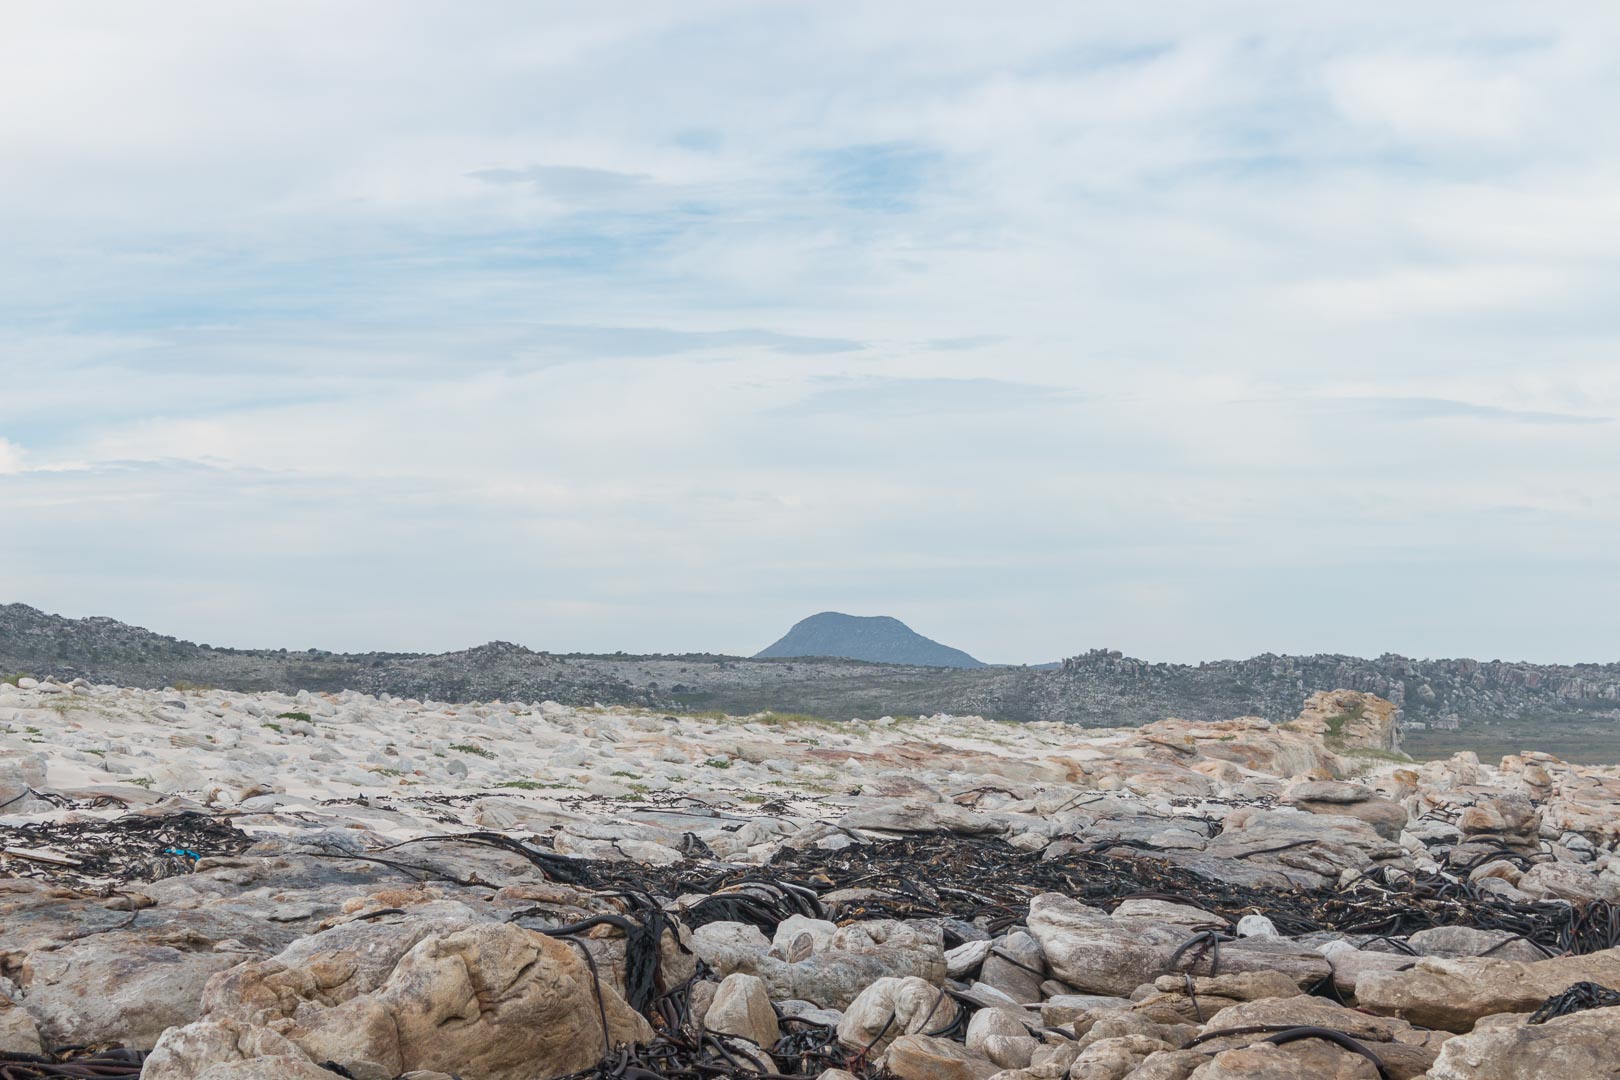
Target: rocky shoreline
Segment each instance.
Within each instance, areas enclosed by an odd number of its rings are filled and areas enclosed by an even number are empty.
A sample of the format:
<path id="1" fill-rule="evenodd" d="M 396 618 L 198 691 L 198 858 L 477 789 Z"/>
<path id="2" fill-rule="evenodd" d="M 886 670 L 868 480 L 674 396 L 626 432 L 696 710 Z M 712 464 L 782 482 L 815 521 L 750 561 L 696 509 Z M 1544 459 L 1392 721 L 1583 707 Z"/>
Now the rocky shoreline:
<path id="1" fill-rule="evenodd" d="M 453 704 L 380 695 L 148 690 L 27 679 L 0 691 L 0 1077 L 141 1076 L 150 1080 L 686 1078 L 729 1076 L 1007 1080 L 1222 1080 L 1228 1078 L 1613 1079 L 1620 1057 L 1620 771 L 1524 752 L 1487 765 L 1466 754 L 1419 766 L 1401 758 L 1391 703 L 1353 690 L 1317 694 L 1285 725 L 1251 718 L 1102 730 L 945 716 L 836 723 L 771 716 L 674 717 L 644 710 L 514 702 Z"/>

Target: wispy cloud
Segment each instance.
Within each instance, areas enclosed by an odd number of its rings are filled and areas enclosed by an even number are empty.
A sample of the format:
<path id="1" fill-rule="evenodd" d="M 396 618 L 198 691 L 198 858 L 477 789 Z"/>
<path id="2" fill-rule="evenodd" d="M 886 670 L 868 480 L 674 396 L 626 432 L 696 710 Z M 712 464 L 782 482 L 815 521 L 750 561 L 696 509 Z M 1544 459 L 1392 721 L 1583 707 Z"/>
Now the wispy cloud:
<path id="1" fill-rule="evenodd" d="M 1329 406 L 1378 417 L 1400 420 L 1441 420 L 1462 419 L 1489 422 L 1541 425 L 1584 425 L 1613 423 L 1613 416 L 1595 416 L 1572 412 L 1517 409 L 1441 398 L 1415 397 L 1369 397 L 1339 399 Z"/>

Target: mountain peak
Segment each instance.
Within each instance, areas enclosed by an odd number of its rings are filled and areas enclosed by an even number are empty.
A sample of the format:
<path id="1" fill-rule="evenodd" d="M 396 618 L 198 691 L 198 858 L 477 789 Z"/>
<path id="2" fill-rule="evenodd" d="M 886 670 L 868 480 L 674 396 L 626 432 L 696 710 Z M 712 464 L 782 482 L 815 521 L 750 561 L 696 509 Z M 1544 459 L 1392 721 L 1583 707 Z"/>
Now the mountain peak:
<path id="1" fill-rule="evenodd" d="M 944 645 L 918 634 L 899 620 L 888 616 L 856 616 L 828 611 L 811 616 L 795 624 L 785 636 L 757 654 L 755 658 L 833 657 L 883 663 L 955 668 L 978 668 L 986 665 L 966 653 Z"/>

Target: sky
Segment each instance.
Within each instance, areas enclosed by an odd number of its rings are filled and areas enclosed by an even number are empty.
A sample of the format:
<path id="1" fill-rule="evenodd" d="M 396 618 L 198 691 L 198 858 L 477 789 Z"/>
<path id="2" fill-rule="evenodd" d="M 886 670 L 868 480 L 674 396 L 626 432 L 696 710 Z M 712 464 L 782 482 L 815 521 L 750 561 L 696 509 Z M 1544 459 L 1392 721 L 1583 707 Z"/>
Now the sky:
<path id="1" fill-rule="evenodd" d="M 0 16 L 0 598 L 70 615 L 103 614 L 213 645 L 440 651 L 501 638 L 552 651 L 756 651 L 813 611 L 886 614 L 990 662 L 1043 662 L 1104 645 L 1154 660 L 1214 659 L 1275 651 L 1586 661 L 1620 660 L 1620 39 L 1620 6 L 1585 2 L 974 2 L 286 2 L 9 0 Z"/>

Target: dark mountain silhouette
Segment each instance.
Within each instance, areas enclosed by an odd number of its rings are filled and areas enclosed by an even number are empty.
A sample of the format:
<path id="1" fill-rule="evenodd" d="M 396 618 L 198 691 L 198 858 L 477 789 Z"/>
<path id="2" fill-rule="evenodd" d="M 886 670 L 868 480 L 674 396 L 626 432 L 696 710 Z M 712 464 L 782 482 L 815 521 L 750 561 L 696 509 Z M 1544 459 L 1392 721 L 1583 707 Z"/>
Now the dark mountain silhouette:
<path id="1" fill-rule="evenodd" d="M 962 651 L 946 646 L 920 635 L 898 620 L 887 616 L 862 617 L 833 612 L 823 612 L 800 621 L 782 638 L 756 655 L 756 659 L 799 657 L 832 657 L 880 663 L 955 668 L 979 668 L 987 665 Z"/>

